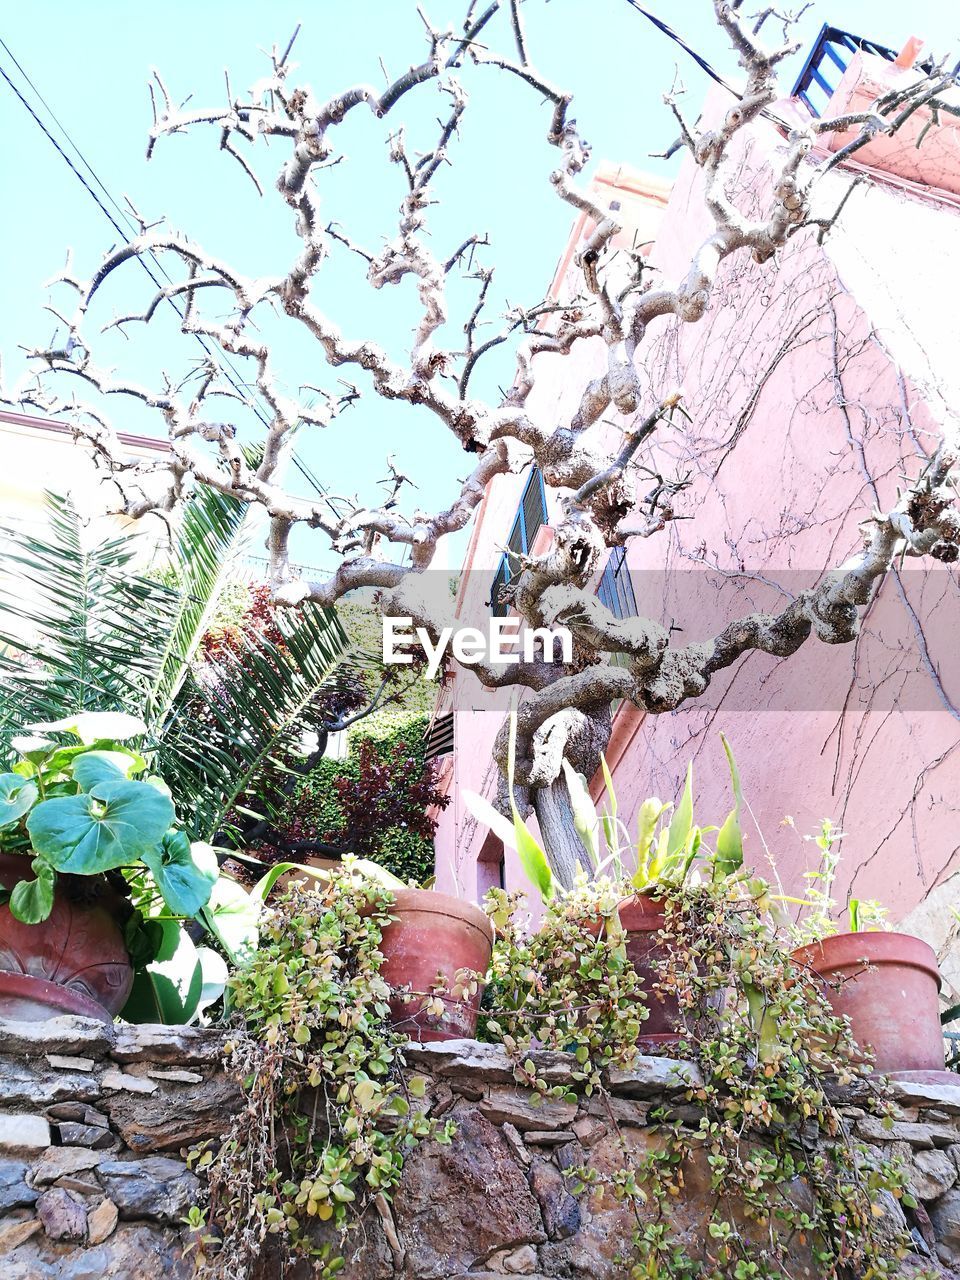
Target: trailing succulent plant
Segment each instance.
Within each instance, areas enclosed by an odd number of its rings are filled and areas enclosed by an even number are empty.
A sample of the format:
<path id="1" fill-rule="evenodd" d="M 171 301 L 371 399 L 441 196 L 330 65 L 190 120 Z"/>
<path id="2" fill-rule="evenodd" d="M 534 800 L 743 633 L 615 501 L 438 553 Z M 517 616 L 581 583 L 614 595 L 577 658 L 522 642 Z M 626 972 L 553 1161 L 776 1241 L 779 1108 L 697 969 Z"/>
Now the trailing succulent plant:
<path id="1" fill-rule="evenodd" d="M 492 889 L 484 904 L 497 929 L 480 1034 L 508 1049 L 517 1081 L 539 1096 L 576 1097 L 538 1073 L 535 1049 L 545 1047 L 575 1054 L 577 1089 L 604 1097 L 607 1071 L 634 1066 L 651 1000 L 676 1012 L 676 1044 L 666 1051 L 695 1065 L 684 1116 L 661 1110 L 658 1144 L 633 1148 L 621 1134 L 622 1164 L 605 1174 L 590 1164 L 566 1170 L 574 1195 L 612 1194 L 635 1211 L 634 1251 L 620 1261 L 629 1277 L 664 1276 L 680 1280 L 790 1276 L 790 1260 L 805 1252 L 811 1273 L 837 1280 L 898 1274 L 909 1243 L 893 1224 L 892 1201 L 914 1208 L 901 1168 L 850 1138 L 832 1101 L 837 1087 L 856 1085 L 860 1105 L 885 1118 L 892 1110 L 848 1026 L 789 953 L 797 938 L 783 915 L 784 898 L 743 866 L 742 793 L 736 762 L 725 739 L 735 805 L 720 826 L 699 826 L 695 820 L 691 769 L 676 807 L 651 798 L 640 807 L 635 839 L 621 823 L 608 773 L 608 808 L 598 816 L 583 779 L 569 772 L 567 780 L 578 833 L 596 871 L 593 880 L 581 873 L 573 889 L 558 890 L 542 872 L 548 861 L 514 810 L 514 842 L 544 900 L 544 919 L 535 933 L 523 917 L 522 896 Z M 665 914 L 656 938 L 661 963 L 640 973 L 632 961 L 619 906 L 637 895 L 654 899 Z M 706 1180 L 715 1199 L 705 1239 L 692 1242 L 676 1225 L 675 1205 L 692 1168 Z M 827 869 L 803 904 L 814 908 L 829 900 L 831 828 L 821 832 Z M 508 837 L 507 821 L 473 806 Z"/>
<path id="2" fill-rule="evenodd" d="M 660 888 L 666 921 L 658 937 L 667 957 L 650 992 L 630 961 L 616 907 L 628 887 L 612 881 L 586 883 L 548 905 L 540 931 L 529 935 L 520 918 L 517 899 L 492 890 L 485 905 L 499 928 L 480 1036 L 504 1045 L 513 1060 L 516 1080 L 539 1097 L 577 1097 L 538 1074 L 536 1048 L 563 1049 L 576 1055 L 576 1088 L 605 1099 L 607 1070 L 635 1066 L 648 1000 L 659 997 L 679 1009 L 677 1045 L 664 1051 L 695 1065 L 684 1108 L 650 1113 L 660 1139 L 652 1145 L 636 1146 L 620 1135 L 622 1163 L 603 1172 L 589 1163 L 565 1170 L 573 1195 L 614 1196 L 635 1211 L 633 1249 L 621 1258 L 624 1276 L 708 1280 L 789 1277 L 800 1255 L 811 1273 L 836 1279 L 898 1275 L 910 1243 L 896 1227 L 893 1202 L 915 1208 L 901 1168 L 850 1137 L 833 1102 L 839 1088 L 856 1085 L 859 1105 L 886 1119 L 891 1110 L 882 1083 L 870 1076 L 870 1062 L 783 944 L 771 913 L 772 893 L 764 882 L 743 871 L 722 878 Z M 694 1241 L 676 1223 L 675 1207 L 689 1176 L 706 1182 L 714 1199 L 705 1237 Z"/>
<path id="3" fill-rule="evenodd" d="M 243 1082 L 244 1102 L 223 1140 L 194 1150 L 191 1165 L 203 1175 L 208 1193 L 190 1216 L 203 1275 L 221 1280 L 248 1273 L 249 1263 L 271 1244 L 282 1256 L 310 1258 L 320 1280 L 341 1272 L 350 1233 L 369 1204 L 384 1207 L 401 1176 L 405 1155 L 425 1137 L 448 1143 L 454 1134 L 451 1124 L 429 1118 L 422 1108 L 426 1079 L 405 1073 L 402 1049 L 407 1040 L 389 1026 L 388 987 L 380 973 L 382 930 L 390 920 L 391 890 L 360 874 L 356 861 L 347 857 L 341 867 L 307 888 L 299 881 L 265 910 L 259 923 L 259 947 L 229 981 L 229 997 L 235 1017 L 227 1048 L 227 1065 Z"/>

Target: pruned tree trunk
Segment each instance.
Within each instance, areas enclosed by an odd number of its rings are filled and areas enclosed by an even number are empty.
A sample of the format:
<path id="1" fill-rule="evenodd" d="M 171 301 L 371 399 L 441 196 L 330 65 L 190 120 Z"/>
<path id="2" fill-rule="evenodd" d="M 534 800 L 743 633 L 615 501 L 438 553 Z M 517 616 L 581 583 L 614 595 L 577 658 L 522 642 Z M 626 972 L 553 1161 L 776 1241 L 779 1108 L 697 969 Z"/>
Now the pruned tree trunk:
<path id="1" fill-rule="evenodd" d="M 575 832 L 573 815 L 566 783 L 562 776 L 549 787 L 538 788 L 531 791 L 531 801 L 538 820 L 542 842 L 555 876 L 566 889 L 572 888 L 577 870 L 582 868 L 591 876 L 594 870 L 587 853 Z"/>

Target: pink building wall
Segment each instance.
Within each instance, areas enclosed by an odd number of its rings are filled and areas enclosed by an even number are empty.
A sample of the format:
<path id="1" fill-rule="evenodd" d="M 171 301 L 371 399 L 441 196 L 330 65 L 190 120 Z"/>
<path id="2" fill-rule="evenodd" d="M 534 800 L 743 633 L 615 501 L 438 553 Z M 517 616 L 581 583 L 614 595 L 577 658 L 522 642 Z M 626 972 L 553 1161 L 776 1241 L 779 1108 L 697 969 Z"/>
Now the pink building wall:
<path id="1" fill-rule="evenodd" d="M 709 638 L 732 617 L 784 603 L 783 591 L 807 586 L 859 547 L 858 526 L 876 505 L 889 510 L 904 475 L 915 477 L 941 431 L 950 431 L 960 385 L 955 316 L 960 294 L 960 134 L 953 125 L 930 151 L 894 141 L 874 143 L 857 157 L 863 178 L 822 247 L 811 229 L 795 237 L 774 264 L 757 265 L 746 255 L 726 260 L 708 315 L 697 325 L 657 320 L 639 357 L 653 400 L 676 385 L 693 420 L 658 432 L 646 465 L 665 474 L 689 471 L 690 484 L 677 501 L 677 520 L 653 538 L 631 540 L 627 557 L 640 611 L 682 628 L 679 643 Z M 938 912 L 920 911 L 926 933 L 938 944 L 947 930 L 960 848 L 960 664 L 957 660 L 958 586 L 954 572 L 929 562 L 911 562 L 887 578 L 855 645 L 832 648 L 812 639 L 786 663 L 756 653 L 717 677 L 703 698 L 659 718 L 620 707 L 609 752 L 621 811 L 632 814 L 648 794 L 675 799 L 689 758 L 694 760 L 701 821 L 721 821 L 730 805 L 720 730 L 732 741 L 754 818 L 748 838 L 748 858 L 796 891 L 817 850 L 801 837 L 831 816 L 845 833 L 838 893 L 885 901 L 895 921 L 907 917 L 939 885 Z M 486 835 L 465 812 L 460 789 L 491 793 L 496 779 L 490 749 L 504 713 L 471 677 L 457 674 L 438 710 L 457 709 L 450 779 L 453 797 L 437 832 L 437 886 L 473 897 L 490 879 L 475 866 Z M 634 172 L 603 170 L 598 194 L 621 199 L 619 216 L 656 240 L 649 257 L 668 282 L 680 277 L 709 226 L 699 194 L 700 173 L 688 158 L 672 190 L 664 218 L 662 187 Z M 499 477 L 489 488 L 470 549 L 462 609 L 480 609 L 509 530 L 526 476 Z M 579 344 L 568 357 L 541 356 L 531 407 L 550 420 L 571 416 L 585 381 L 604 366 L 600 342 Z M 763 207 L 771 158 L 784 145 L 781 131 L 765 122 L 742 143 L 732 170 L 741 208 Z M 909 73 L 858 56 L 836 93 L 841 105 Z M 829 176 L 818 190 L 816 214 L 828 216 L 850 182 L 847 174 Z M 555 287 L 562 290 L 581 225 L 562 259 Z M 523 875 L 507 850 L 506 883 L 523 888 Z M 719 89 L 707 100 L 707 119 L 730 104 Z"/>

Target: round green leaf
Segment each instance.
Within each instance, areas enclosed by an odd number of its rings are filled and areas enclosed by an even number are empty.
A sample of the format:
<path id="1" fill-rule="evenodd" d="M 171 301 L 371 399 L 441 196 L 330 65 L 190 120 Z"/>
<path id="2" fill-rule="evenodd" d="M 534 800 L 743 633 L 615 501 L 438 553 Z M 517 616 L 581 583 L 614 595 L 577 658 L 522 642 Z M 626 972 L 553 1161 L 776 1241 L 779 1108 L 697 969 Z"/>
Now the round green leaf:
<path id="1" fill-rule="evenodd" d="M 59 797 L 41 802 L 32 811 L 27 820 L 27 829 L 36 853 L 44 855 L 58 871 L 91 875 L 138 861 L 158 845 L 174 818 L 173 803 L 152 786 L 130 781 L 99 782 L 89 793 Z"/>
<path id="2" fill-rule="evenodd" d="M 31 924 L 40 923 L 49 917 L 53 904 L 56 875 L 52 866 L 44 858 L 36 857 L 31 863 L 36 879 L 17 882 L 10 895 L 9 906 L 11 914 L 22 923 Z"/>
<path id="3" fill-rule="evenodd" d="M 262 899 L 247 891 L 234 881 L 222 876 L 213 887 L 210 899 L 202 914 L 202 919 L 208 930 L 225 950 L 231 962 L 236 965 L 248 959 L 257 946 L 258 938 L 257 926 L 263 903 Z"/>
<path id="4" fill-rule="evenodd" d="M 10 744 L 12 748 L 33 763 L 36 763 L 57 745 L 53 741 L 41 737 L 26 735 L 12 737 Z"/>
<path id="5" fill-rule="evenodd" d="M 39 796 L 37 785 L 18 774 L 4 772 L 0 777 L 0 830 L 13 826 L 29 811 Z"/>
<path id="6" fill-rule="evenodd" d="M 193 916 L 209 901 L 213 886 L 220 874 L 216 855 L 211 846 L 198 842 L 192 845 L 183 831 L 167 831 L 158 846 L 144 853 L 141 858 L 151 872 L 169 910 L 176 915 Z"/>
<path id="7" fill-rule="evenodd" d="M 196 1011 L 203 989 L 203 969 L 197 949 L 178 921 L 159 921 L 163 932 L 163 939 L 156 961 L 136 974 L 131 994 L 120 1015 L 126 1022 L 182 1024 L 189 1021 Z"/>
<path id="8" fill-rule="evenodd" d="M 90 792 L 98 783 L 122 781 L 128 777 L 128 770 L 134 763 L 130 757 L 110 751 L 88 751 L 76 757 L 73 763 L 73 775 L 82 790 Z"/>

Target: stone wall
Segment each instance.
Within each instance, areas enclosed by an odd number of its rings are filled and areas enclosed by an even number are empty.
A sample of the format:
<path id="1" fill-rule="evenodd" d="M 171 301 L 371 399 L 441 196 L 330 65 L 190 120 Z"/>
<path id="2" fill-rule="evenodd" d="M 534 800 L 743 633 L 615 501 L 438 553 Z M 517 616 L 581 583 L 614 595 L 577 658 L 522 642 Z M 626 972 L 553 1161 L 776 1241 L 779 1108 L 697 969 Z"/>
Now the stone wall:
<path id="1" fill-rule="evenodd" d="M 237 1086 L 221 1071 L 221 1036 L 187 1028 L 112 1026 L 69 1015 L 43 1023 L 0 1022 L 0 1276 L 5 1280 L 188 1280 L 194 1269 L 183 1253 L 182 1219 L 196 1198 L 196 1181 L 182 1155 L 193 1142 L 218 1131 L 238 1096 Z"/>
<path id="2" fill-rule="evenodd" d="M 239 1094 L 220 1067 L 221 1037 L 217 1032 L 165 1027 L 110 1027 L 67 1016 L 42 1024 L 0 1023 L 0 1276 L 5 1280 L 188 1280 L 193 1275 L 182 1218 L 196 1198 L 197 1185 L 183 1158 L 190 1144 L 220 1132 Z M 693 1068 L 664 1058 L 641 1058 L 633 1072 L 612 1074 L 609 1097 L 532 1104 L 530 1094 L 514 1085 L 509 1062 L 500 1050 L 470 1040 L 408 1049 L 409 1065 L 430 1078 L 425 1105 L 456 1120 L 459 1134 L 450 1146 L 425 1144 L 411 1156 L 391 1209 L 383 1204 L 353 1241 L 343 1280 L 493 1280 L 515 1274 L 542 1280 L 619 1280 L 625 1273 L 616 1256 L 629 1249 L 633 1212 L 612 1199 L 571 1196 L 563 1170 L 582 1163 L 608 1170 L 620 1166 L 619 1140 L 640 1152 L 657 1142 L 651 1111 L 665 1107 L 678 1122 L 696 1124 L 700 1113 L 685 1099 Z M 908 1220 L 920 1263 L 960 1264 L 960 1077 L 957 1083 L 893 1084 L 901 1114 L 887 1129 L 848 1093 L 836 1099 L 856 1135 L 907 1162 L 920 1206 Z M 689 1168 L 671 1223 L 695 1243 L 711 1200 L 705 1169 Z M 537 1069 L 553 1083 L 567 1081 L 572 1064 L 565 1054 L 539 1054 Z M 256 1276 L 236 1280 L 274 1280 L 280 1273 L 268 1258 Z M 807 1261 L 798 1253 L 796 1273 L 803 1274 Z"/>

